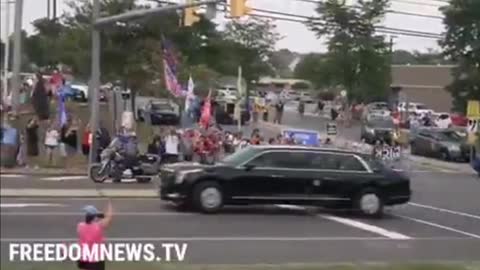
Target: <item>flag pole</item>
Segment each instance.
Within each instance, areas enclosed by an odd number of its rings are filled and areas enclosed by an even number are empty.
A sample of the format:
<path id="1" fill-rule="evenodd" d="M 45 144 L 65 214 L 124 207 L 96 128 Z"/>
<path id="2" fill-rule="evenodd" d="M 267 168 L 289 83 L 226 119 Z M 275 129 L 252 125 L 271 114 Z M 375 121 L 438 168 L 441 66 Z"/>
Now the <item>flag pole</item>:
<path id="1" fill-rule="evenodd" d="M 237 125 L 238 132 L 240 132 L 242 128 L 241 120 L 242 116 L 240 102 L 241 104 L 241 99 L 244 95 L 242 85 L 242 67 L 240 66 L 238 66 L 238 70 L 237 87 L 237 91 L 239 95 L 238 94 L 239 97 L 237 101 L 236 107 L 237 113 L 236 111 Z"/>

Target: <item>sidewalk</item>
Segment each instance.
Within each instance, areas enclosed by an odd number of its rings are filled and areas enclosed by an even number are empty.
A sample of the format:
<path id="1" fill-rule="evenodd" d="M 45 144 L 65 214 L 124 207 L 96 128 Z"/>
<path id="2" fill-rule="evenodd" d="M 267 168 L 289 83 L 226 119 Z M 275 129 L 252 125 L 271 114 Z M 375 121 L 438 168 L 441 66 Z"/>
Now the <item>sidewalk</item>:
<path id="1" fill-rule="evenodd" d="M 153 189 L 84 189 L 14 189 L 2 188 L 0 191 L 0 197 L 44 197 L 55 198 L 69 197 L 67 198 L 78 197 L 82 198 L 85 197 L 100 197 L 123 198 L 154 198 L 159 197 L 157 190 Z"/>
<path id="2" fill-rule="evenodd" d="M 473 169 L 470 166 L 470 164 L 466 163 L 448 162 L 425 157 L 411 155 L 409 154 L 405 156 L 407 157 L 407 159 L 412 162 L 418 164 L 425 166 L 431 167 L 435 169 L 441 169 L 455 171 L 460 173 L 473 174 L 475 173 Z"/>
<path id="3" fill-rule="evenodd" d="M 3 174 L 18 174 L 25 175 L 48 176 L 83 176 L 87 175 L 87 168 L 70 168 L 66 169 L 58 168 L 40 168 L 42 167 L 34 168 L 17 167 L 13 168 L 5 168 L 1 167 L 0 170 L 0 176 Z"/>

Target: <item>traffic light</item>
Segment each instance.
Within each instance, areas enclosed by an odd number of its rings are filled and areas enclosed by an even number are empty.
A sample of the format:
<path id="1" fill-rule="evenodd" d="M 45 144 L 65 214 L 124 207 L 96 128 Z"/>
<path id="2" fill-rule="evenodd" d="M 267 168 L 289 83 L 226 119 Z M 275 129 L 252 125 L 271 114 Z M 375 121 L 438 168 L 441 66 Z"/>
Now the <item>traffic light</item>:
<path id="1" fill-rule="evenodd" d="M 184 26 L 190 26 L 199 21 L 200 21 L 200 17 L 198 16 L 197 15 L 197 7 L 189 7 L 184 10 Z M 194 2 L 194 0 L 187 0 L 187 4 L 190 4 Z"/>
<path id="2" fill-rule="evenodd" d="M 241 17 L 249 14 L 252 10 L 248 5 L 247 7 L 247 0 L 230 0 L 230 16 L 236 18 Z"/>

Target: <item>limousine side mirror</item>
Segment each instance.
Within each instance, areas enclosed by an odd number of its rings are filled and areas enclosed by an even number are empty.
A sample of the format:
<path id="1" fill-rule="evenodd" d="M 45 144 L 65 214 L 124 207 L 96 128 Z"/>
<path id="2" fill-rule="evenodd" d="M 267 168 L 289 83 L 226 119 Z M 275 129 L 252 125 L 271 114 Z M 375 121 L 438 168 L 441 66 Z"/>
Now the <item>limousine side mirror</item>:
<path id="1" fill-rule="evenodd" d="M 246 171 L 250 171 L 254 169 L 255 167 L 255 165 L 251 164 L 248 164 L 244 165 L 245 172 Z"/>

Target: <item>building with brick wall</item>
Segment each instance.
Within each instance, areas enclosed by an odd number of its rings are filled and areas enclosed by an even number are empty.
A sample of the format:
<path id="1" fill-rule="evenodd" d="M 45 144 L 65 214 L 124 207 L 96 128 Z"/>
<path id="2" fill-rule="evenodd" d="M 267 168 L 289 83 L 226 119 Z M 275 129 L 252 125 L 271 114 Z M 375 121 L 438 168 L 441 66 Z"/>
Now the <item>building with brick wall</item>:
<path id="1" fill-rule="evenodd" d="M 450 112 L 452 109 L 452 103 L 453 99 L 449 92 L 444 88 L 452 82 L 453 78 L 451 74 L 451 71 L 454 66 L 450 65 L 392 65 L 392 85 L 401 87 L 402 89 L 399 95 L 401 99 L 407 99 L 404 101 L 423 103 L 435 111 L 444 112 Z"/>

